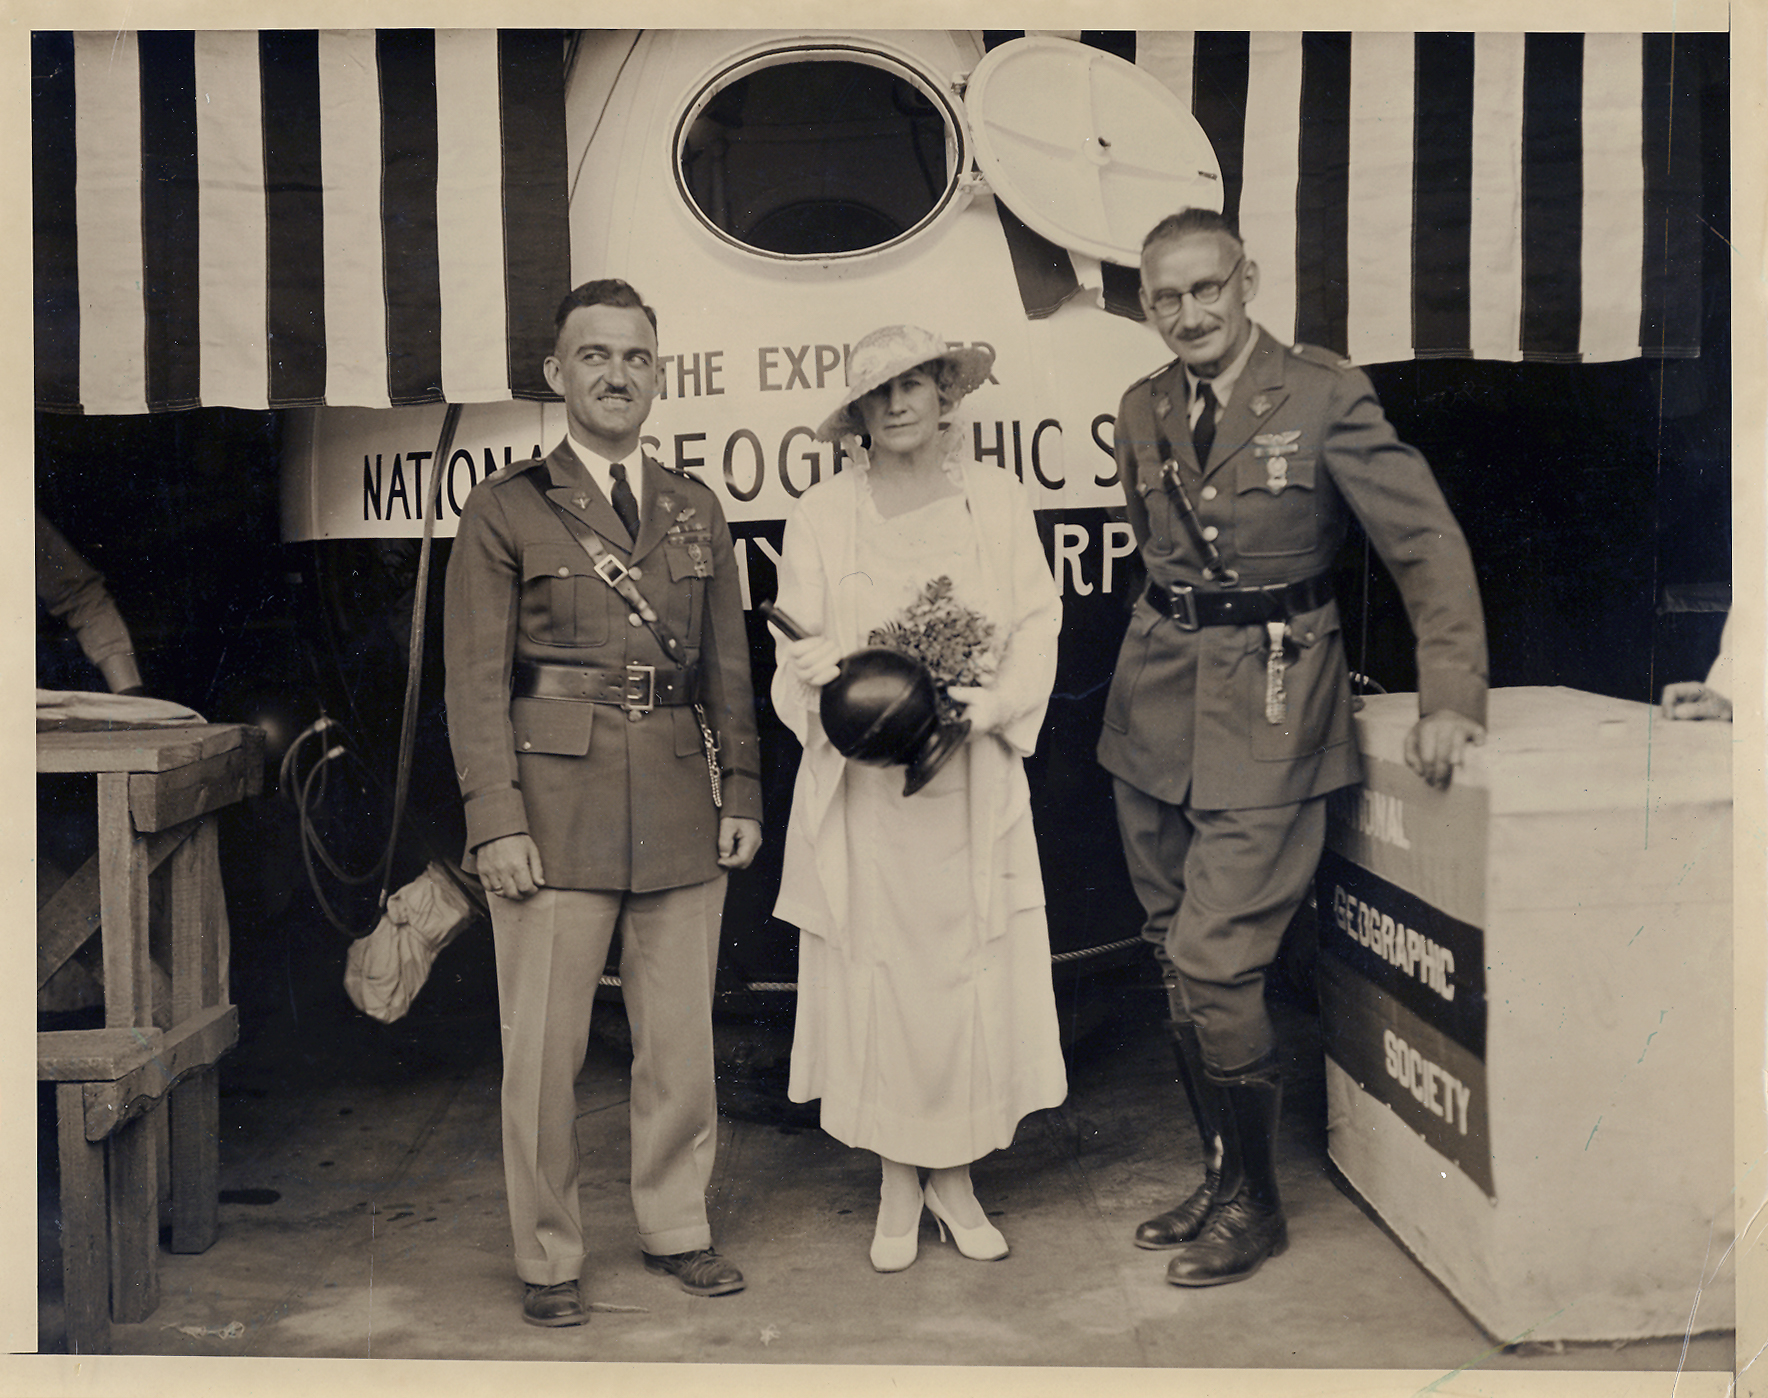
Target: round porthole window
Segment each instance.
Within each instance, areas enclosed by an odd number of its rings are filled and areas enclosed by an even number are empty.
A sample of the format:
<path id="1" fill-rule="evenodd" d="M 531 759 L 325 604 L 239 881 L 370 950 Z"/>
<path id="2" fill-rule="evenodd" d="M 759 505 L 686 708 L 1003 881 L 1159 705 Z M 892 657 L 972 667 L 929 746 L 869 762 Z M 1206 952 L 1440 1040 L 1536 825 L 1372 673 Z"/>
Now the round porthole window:
<path id="1" fill-rule="evenodd" d="M 947 97 L 913 70 L 883 54 L 840 45 L 777 51 L 738 63 L 706 82 L 681 117 L 675 145 L 676 178 L 683 197 L 700 221 L 722 239 L 759 254 L 783 258 L 821 259 L 861 255 L 892 245 L 927 225 L 952 199 L 964 158 L 960 122 Z"/>

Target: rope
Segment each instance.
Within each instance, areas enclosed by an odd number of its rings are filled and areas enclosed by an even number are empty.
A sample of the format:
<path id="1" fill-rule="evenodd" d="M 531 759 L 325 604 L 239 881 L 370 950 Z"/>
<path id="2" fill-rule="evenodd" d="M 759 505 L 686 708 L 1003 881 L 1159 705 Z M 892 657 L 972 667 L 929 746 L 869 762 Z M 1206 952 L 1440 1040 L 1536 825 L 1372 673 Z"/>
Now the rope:
<path id="1" fill-rule="evenodd" d="M 1144 939 L 1137 937 L 1085 949 L 1052 954 L 1052 964 L 1060 964 L 1103 955 L 1144 945 Z M 797 993 L 796 982 L 752 982 L 744 986 L 745 990 L 752 993 Z M 599 985 L 604 988 L 621 989 L 621 978 L 614 974 L 605 974 L 600 978 Z"/>

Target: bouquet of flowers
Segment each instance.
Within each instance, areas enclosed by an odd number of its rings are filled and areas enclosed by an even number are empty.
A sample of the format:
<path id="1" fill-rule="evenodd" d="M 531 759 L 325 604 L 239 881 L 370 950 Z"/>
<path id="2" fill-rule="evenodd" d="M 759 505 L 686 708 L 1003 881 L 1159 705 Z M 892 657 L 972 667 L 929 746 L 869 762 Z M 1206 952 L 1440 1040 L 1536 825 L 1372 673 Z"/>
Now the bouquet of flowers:
<path id="1" fill-rule="evenodd" d="M 951 721 L 961 716 L 964 706 L 947 695 L 949 686 L 982 686 L 995 674 L 999 658 L 993 648 L 996 625 L 954 598 L 951 578 L 942 575 L 929 581 L 915 600 L 868 637 L 868 645 L 887 647 L 909 655 L 925 665 L 934 679 L 942 720 Z"/>

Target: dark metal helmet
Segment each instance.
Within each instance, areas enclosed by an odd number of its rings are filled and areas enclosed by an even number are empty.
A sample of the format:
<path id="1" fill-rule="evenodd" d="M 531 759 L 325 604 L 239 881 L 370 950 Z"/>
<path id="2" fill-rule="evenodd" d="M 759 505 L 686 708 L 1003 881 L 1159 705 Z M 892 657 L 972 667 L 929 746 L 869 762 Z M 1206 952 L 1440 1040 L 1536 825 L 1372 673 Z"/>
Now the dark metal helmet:
<path id="1" fill-rule="evenodd" d="M 913 761 L 938 725 L 938 703 L 932 676 L 921 662 L 903 653 L 883 647 L 869 647 L 843 658 L 839 675 L 821 690 L 820 712 L 823 727 L 837 751 L 850 760 L 877 766 L 905 765 Z"/>
<path id="2" fill-rule="evenodd" d="M 841 659 L 837 676 L 821 689 L 821 723 L 834 748 L 845 758 L 872 766 L 906 765 L 904 795 L 909 797 L 927 785 L 963 744 L 971 728 L 970 720 L 941 721 L 936 686 L 927 666 L 910 656 L 882 646 L 859 650 Z M 801 641 L 808 635 L 795 620 L 770 602 L 761 602 L 759 611 L 790 640 Z"/>

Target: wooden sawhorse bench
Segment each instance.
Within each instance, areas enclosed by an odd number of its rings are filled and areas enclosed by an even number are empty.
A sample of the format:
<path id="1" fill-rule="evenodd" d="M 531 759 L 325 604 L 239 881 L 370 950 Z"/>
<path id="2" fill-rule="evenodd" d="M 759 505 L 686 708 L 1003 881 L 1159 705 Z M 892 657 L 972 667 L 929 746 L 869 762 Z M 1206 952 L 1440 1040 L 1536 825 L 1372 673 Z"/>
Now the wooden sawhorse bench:
<path id="1" fill-rule="evenodd" d="M 70 1353 L 108 1353 L 111 1321 L 139 1322 L 158 1308 L 159 1184 L 158 1120 L 168 1108 L 172 1251 L 201 1253 L 216 1239 L 218 1199 L 218 1058 L 238 1041 L 237 1009 L 228 1002 L 229 929 L 217 855 L 215 810 L 262 790 L 263 733 L 240 724 L 38 733 L 38 773 L 95 773 L 99 852 L 39 909 L 38 988 L 95 932 L 102 941 L 105 1027 L 38 1033 L 38 1078 L 56 1083 L 66 1321 Z M 153 881 L 162 882 L 163 926 L 151 926 Z"/>

